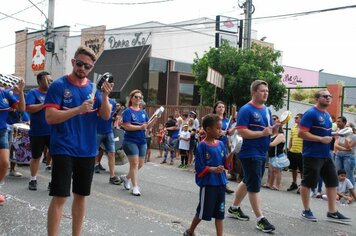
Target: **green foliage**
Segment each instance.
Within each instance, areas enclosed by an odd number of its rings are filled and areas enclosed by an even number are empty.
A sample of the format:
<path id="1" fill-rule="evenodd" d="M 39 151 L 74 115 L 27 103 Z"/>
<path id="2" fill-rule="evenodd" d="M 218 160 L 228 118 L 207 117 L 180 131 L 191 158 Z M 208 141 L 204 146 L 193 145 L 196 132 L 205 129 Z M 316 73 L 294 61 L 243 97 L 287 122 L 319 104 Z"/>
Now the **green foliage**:
<path id="1" fill-rule="evenodd" d="M 348 106 L 344 106 L 344 111 L 356 113 L 356 106 L 355 105 L 352 105 Z"/>
<path id="2" fill-rule="evenodd" d="M 314 95 L 320 89 L 297 89 L 291 93 L 291 100 L 293 100 L 307 103 L 314 104 L 316 103 Z"/>
<path id="3" fill-rule="evenodd" d="M 203 105 L 213 106 L 214 100 L 214 94 L 215 86 L 206 81 L 208 67 L 210 67 L 223 75 L 225 79 L 224 90 L 217 88 L 216 95 L 216 100 L 223 100 L 227 105 L 235 104 L 238 108 L 242 106 L 251 99 L 250 88 L 250 84 L 257 79 L 262 79 L 269 83 L 269 92 L 268 105 L 273 105 L 277 110 L 283 107 L 283 101 L 286 91 L 286 87 L 280 83 L 283 67 L 277 64 L 277 60 L 280 56 L 280 52 L 275 52 L 270 48 L 264 47 L 254 44 L 251 49 L 237 49 L 230 46 L 225 42 L 220 48 L 212 48 L 204 54 L 202 58 L 196 57 L 192 66 L 194 74 L 196 78 L 196 82 L 200 87 L 199 91 L 202 97 Z"/>

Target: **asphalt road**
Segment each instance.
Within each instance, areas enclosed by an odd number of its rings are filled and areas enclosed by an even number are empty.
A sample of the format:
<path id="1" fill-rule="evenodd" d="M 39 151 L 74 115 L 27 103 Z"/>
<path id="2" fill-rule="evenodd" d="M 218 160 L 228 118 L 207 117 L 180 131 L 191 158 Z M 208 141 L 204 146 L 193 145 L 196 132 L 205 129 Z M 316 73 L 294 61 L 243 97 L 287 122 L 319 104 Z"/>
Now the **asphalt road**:
<path id="1" fill-rule="evenodd" d="M 189 170 L 184 170 L 176 168 L 178 160 L 174 166 L 158 164 L 161 159 L 156 159 L 157 153 L 153 152 L 152 162 L 147 163 L 139 173 L 140 185 L 142 196 L 138 197 L 133 196 L 121 186 L 115 186 L 108 183 L 109 176 L 108 172 L 95 174 L 92 189 L 92 194 L 87 200 L 87 211 L 83 228 L 82 235 L 133 235 L 143 236 L 150 235 L 171 236 L 182 235 L 185 230 L 189 226 L 198 202 L 198 189 L 194 181 L 194 173 Z M 6 236 L 39 235 L 46 235 L 46 229 L 47 211 L 50 199 L 48 195 L 47 186 L 50 175 L 42 165 L 38 177 L 38 191 L 31 191 L 27 189 L 29 178 L 29 169 L 26 165 L 17 169 L 25 175 L 21 178 L 11 177 L 6 177 L 5 184 L 1 187 L 0 192 L 6 196 L 6 203 L 0 207 L 0 235 Z M 333 235 L 343 236 L 350 235 L 356 235 L 356 204 L 346 206 L 338 205 L 339 210 L 346 215 L 354 218 L 350 225 L 337 224 L 326 221 L 327 202 L 319 199 L 312 199 L 312 210 L 319 221 L 315 223 L 307 222 L 299 218 L 302 208 L 300 196 L 295 193 L 262 189 L 261 194 L 264 214 L 272 224 L 276 225 L 275 235 L 304 235 L 308 236 Z M 242 205 L 242 209 L 251 217 L 250 221 L 244 222 L 229 218 L 224 219 L 224 235 L 266 235 L 255 228 L 256 221 L 247 198 Z M 60 235 L 71 235 L 71 197 L 66 203 L 62 220 Z M 197 227 L 196 235 L 215 235 L 215 227 L 213 222 L 203 222 Z M 283 179 L 283 186 L 285 190 L 290 183 L 290 173 L 285 172 Z M 116 172 L 123 175 L 128 169 L 128 164 L 121 166 L 116 166 Z M 234 195 L 226 195 L 226 208 L 231 205 Z M 237 185 L 236 183 L 229 183 L 230 188 L 235 189 Z M 102 163 L 107 167 L 105 158 Z"/>

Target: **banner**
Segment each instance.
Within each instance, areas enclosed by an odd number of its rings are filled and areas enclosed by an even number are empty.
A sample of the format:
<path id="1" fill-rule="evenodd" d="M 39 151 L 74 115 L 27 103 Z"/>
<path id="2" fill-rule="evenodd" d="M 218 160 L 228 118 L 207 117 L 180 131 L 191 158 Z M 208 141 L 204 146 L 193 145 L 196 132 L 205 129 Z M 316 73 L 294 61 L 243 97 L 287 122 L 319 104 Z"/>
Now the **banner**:
<path id="1" fill-rule="evenodd" d="M 40 39 L 34 41 L 34 44 L 32 52 L 32 62 L 31 66 L 33 71 L 43 71 L 45 68 L 45 57 L 46 53 L 45 48 L 45 42 L 44 38 L 40 38 Z"/>
<path id="2" fill-rule="evenodd" d="M 213 69 L 209 67 L 208 68 L 207 78 L 206 80 L 210 83 L 222 89 L 224 89 L 224 78 L 220 73 Z"/>

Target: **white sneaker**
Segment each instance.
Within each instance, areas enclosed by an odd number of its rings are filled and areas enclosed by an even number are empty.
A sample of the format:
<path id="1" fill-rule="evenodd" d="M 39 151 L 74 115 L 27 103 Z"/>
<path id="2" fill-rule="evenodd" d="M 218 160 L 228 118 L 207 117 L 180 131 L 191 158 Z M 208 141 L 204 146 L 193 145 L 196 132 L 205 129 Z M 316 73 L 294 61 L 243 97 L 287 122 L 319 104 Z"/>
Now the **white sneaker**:
<path id="1" fill-rule="evenodd" d="M 132 195 L 136 196 L 140 196 L 141 195 L 140 190 L 138 186 L 134 186 L 132 190 Z"/>
<path id="2" fill-rule="evenodd" d="M 124 188 L 127 190 L 130 190 L 131 188 L 130 180 L 128 179 L 127 179 L 126 175 L 122 175 L 121 174 L 120 179 L 124 184 Z"/>
<path id="3" fill-rule="evenodd" d="M 22 173 L 12 170 L 11 170 L 9 174 L 10 176 L 17 177 L 22 177 Z"/>

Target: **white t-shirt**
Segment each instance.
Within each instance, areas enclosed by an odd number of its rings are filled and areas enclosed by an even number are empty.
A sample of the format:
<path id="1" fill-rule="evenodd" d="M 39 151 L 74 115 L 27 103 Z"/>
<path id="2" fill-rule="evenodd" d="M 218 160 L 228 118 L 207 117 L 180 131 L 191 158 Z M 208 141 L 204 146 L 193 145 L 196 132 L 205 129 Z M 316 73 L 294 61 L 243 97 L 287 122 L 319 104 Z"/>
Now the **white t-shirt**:
<path id="1" fill-rule="evenodd" d="M 339 180 L 339 184 L 337 190 L 339 191 L 337 192 L 344 193 L 348 193 L 349 188 L 350 189 L 353 189 L 353 186 L 350 180 L 346 178 L 345 179 L 345 180 L 341 182 Z"/>
<path id="2" fill-rule="evenodd" d="M 190 140 L 186 141 L 182 139 L 179 139 L 179 149 L 185 150 L 189 150 L 189 145 L 190 141 L 188 141 Z M 190 133 L 191 132 L 187 131 L 182 130 L 180 133 L 179 137 L 182 138 L 186 139 L 190 138 Z"/>

